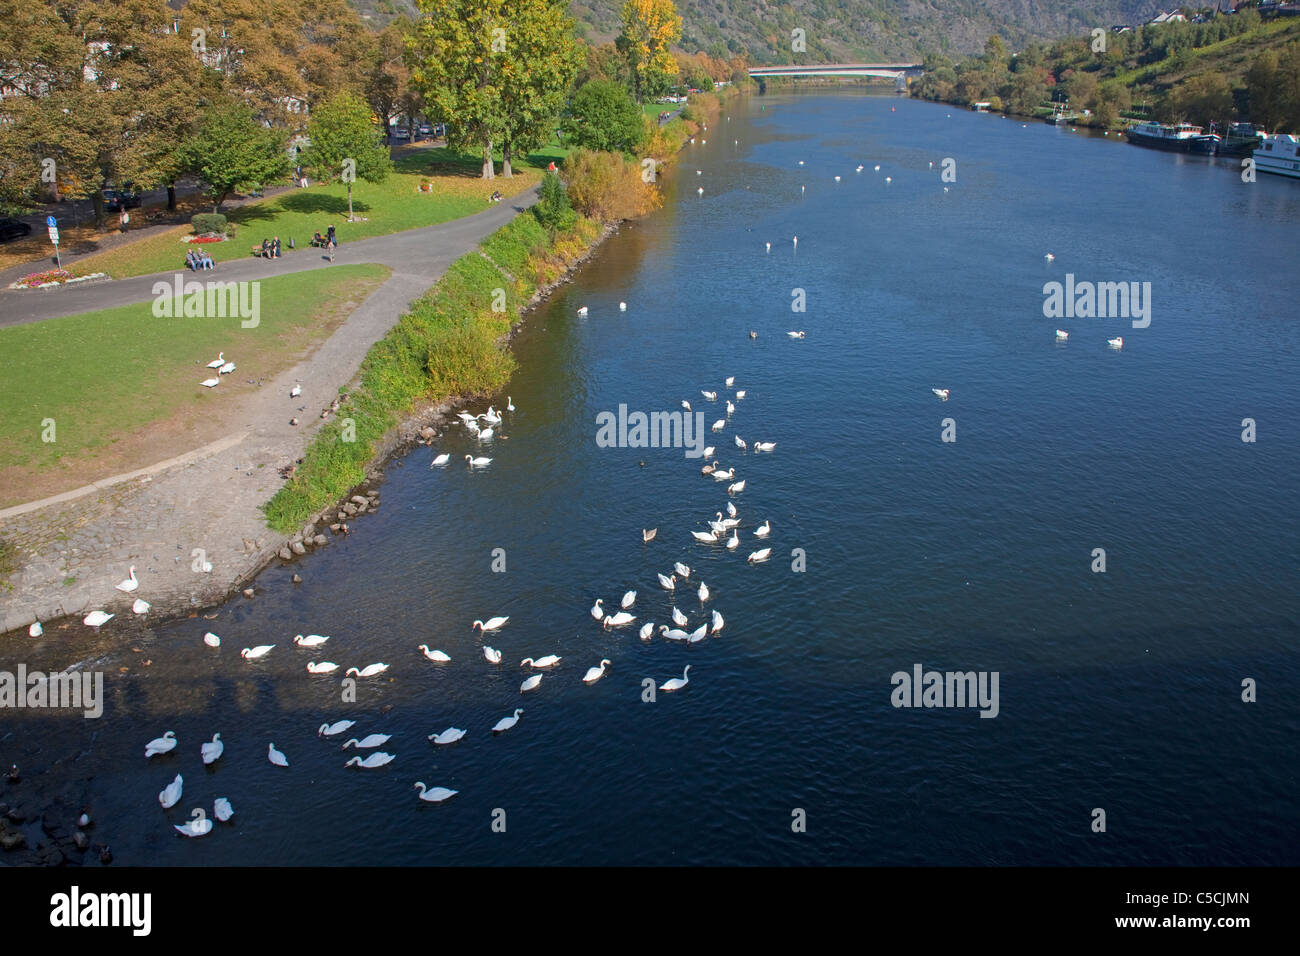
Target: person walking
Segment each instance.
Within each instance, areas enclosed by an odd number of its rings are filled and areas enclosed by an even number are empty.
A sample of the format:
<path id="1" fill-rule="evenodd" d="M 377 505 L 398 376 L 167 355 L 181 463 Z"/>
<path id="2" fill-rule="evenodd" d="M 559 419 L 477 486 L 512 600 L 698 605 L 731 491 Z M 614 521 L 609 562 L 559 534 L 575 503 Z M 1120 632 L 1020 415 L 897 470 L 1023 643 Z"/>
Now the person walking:
<path id="1" fill-rule="evenodd" d="M 120 230 L 124 234 L 128 229 L 130 218 L 129 213 L 125 205 L 125 200 L 123 200 L 123 205 L 121 209 L 119 218 Z"/>
<path id="2" fill-rule="evenodd" d="M 336 246 L 331 226 L 331 234 L 327 241 L 327 252 L 329 261 L 333 262 L 335 253 Z"/>

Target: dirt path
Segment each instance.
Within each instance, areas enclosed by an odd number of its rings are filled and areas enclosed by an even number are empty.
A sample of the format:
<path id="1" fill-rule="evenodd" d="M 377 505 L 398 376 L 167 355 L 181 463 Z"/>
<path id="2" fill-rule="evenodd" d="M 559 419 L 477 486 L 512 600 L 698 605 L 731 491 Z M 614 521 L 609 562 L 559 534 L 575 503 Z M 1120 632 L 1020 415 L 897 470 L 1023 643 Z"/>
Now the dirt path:
<path id="1" fill-rule="evenodd" d="M 289 539 L 268 530 L 260 508 L 283 483 L 279 469 L 300 457 L 321 422 L 319 412 L 355 375 L 369 347 L 386 333 L 409 304 L 438 280 L 450 264 L 536 200 L 535 188 L 478 215 L 428 228 L 355 242 L 340 248 L 335 264 L 378 263 L 391 267 L 393 275 L 356 310 L 313 355 L 264 385 L 230 426 L 228 436 L 182 457 L 40 502 L 0 511 L 0 537 L 17 552 L 18 570 L 8 577 L 12 590 L 0 596 L 0 633 L 68 614 L 80 615 L 99 608 L 129 616 L 133 597 L 143 598 L 161 612 L 216 602 L 267 562 Z M 155 275 L 5 301 L 4 325 L 150 299 Z M 303 256 L 290 260 L 238 262 L 211 276 L 224 280 L 262 278 L 291 271 L 332 267 L 326 260 Z M 113 589 L 133 563 L 141 585 L 131 597 Z M 303 396 L 291 400 L 288 393 L 295 382 L 303 383 Z M 196 563 L 210 562 L 211 571 L 193 570 Z M 295 414 L 303 424 L 288 424 Z"/>

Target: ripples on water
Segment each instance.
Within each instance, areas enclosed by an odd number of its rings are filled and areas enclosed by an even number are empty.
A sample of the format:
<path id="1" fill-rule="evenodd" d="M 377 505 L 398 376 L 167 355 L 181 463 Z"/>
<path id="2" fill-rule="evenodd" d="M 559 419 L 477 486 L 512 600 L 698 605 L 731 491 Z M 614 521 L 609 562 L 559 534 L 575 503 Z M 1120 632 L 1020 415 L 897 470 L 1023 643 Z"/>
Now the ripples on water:
<path id="1" fill-rule="evenodd" d="M 390 468 L 380 511 L 299 568 L 265 572 L 258 599 L 137 635 L 141 654 L 111 654 L 109 715 L 101 722 L 16 720 L 0 757 L 24 763 L 70 799 L 88 801 L 122 863 L 563 863 L 1296 863 L 1296 624 L 1296 235 L 1300 189 L 1281 179 L 1242 185 L 1234 170 L 1033 125 L 882 96 L 753 97 L 705 146 L 687 147 L 666 210 L 616 235 L 515 341 L 521 368 L 508 389 L 518 409 L 487 447 L 492 467 L 470 474 L 457 459 L 478 446 L 454 429 L 439 444 L 453 462 L 430 472 L 425 448 Z M 597 449 L 594 416 L 607 409 L 674 410 L 685 397 L 711 421 L 723 412 L 698 396 L 730 375 L 747 391 L 715 455 L 749 482 L 739 498 L 743 545 L 734 554 L 690 542 L 728 496 L 678 450 Z M 999 670 L 1001 715 L 890 707 L 890 675 L 917 662 L 941 670 Z M 1044 319 L 1042 285 L 1068 273 L 1094 281 L 1151 281 L 1155 300 L 1150 329 L 1111 319 Z M 729 622 L 720 637 L 690 648 L 635 636 L 644 619 L 667 624 L 669 603 L 654 573 L 690 563 Z M 357 717 L 356 733 L 391 732 L 389 768 L 344 771 L 345 753 L 314 735 L 319 723 Z M 360 704 L 338 703 L 338 681 L 304 674 L 307 659 L 393 664 L 385 678 L 360 682 Z M 226 795 L 237 817 L 203 840 L 179 840 L 168 825 Z M 587 614 L 596 596 L 611 606 L 636 587 L 636 625 L 604 633 Z M 521 702 L 519 659 L 549 653 L 566 660 Z M 512 619 L 490 642 L 505 662 L 488 666 L 469 622 L 497 613 Z M 641 679 L 675 676 L 692 663 L 689 689 L 642 704 Z M 747 567 L 753 526 L 771 519 L 774 560 Z M 142 745 L 168 728 L 182 739 L 175 756 L 144 763 Z M 155 795 L 177 770 L 187 778 L 181 805 L 164 815 Z M 201 767 L 197 747 L 219 730 L 228 747 L 214 771 Z M 461 790 L 443 806 L 421 806 L 412 782 Z M 453 725 L 470 729 L 460 744 L 435 750 L 423 737 Z M 736 452 L 731 435 L 779 442 L 773 455 Z M 63 667 L 68 653 L 50 636 L 30 656 Z M 294 648 L 297 632 L 332 634 L 325 651 Z M 238 660 L 239 647 L 278 643 L 264 662 Z M 521 705 L 517 728 L 493 740 L 487 729 Z M 604 656 L 614 665 L 592 688 L 579 678 Z M 1241 678 L 1259 681 L 1259 704 L 1239 702 Z M 1092 808 L 1107 809 L 1110 833 L 1089 833 Z M 290 757 L 288 771 L 266 763 L 270 739 Z M 505 809 L 510 839 L 489 831 L 492 809 Z M 941 160 L 956 158 L 958 181 L 942 192 Z M 425 662 L 418 643 L 448 651 L 451 665 Z M 1241 418 L 1258 420 L 1259 443 L 1240 442 Z M 1092 548 L 1107 549 L 1108 573 L 1089 573 Z M 808 833 L 790 832 L 793 807 L 808 811 Z M 957 421 L 957 443 L 938 440 L 943 417 Z M 794 547 L 807 551 L 807 573 L 789 570 Z M 808 313 L 791 313 L 793 289 L 806 290 Z M 209 627 L 224 638 L 218 653 L 198 641 Z M 505 548 L 507 572 L 491 573 L 492 549 Z M 699 622 L 693 588 L 677 604 Z"/>

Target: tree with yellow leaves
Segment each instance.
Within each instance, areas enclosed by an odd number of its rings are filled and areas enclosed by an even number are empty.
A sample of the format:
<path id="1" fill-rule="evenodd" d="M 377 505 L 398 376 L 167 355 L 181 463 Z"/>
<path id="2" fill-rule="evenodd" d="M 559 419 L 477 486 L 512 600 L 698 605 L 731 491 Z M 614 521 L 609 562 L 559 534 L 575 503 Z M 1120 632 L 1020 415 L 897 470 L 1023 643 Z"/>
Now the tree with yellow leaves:
<path id="1" fill-rule="evenodd" d="M 681 36 L 682 19 L 677 13 L 673 0 L 626 0 L 622 13 L 622 32 L 615 42 L 618 48 L 628 60 L 632 74 L 636 99 L 639 103 L 647 93 L 659 92 L 677 77 L 677 65 L 670 48 Z"/>

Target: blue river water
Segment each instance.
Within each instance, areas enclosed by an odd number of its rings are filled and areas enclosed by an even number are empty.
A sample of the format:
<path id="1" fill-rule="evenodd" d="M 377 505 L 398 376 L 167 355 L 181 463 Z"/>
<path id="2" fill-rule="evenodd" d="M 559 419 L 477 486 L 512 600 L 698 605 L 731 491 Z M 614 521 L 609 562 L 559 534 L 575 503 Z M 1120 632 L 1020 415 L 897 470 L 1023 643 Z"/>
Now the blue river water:
<path id="1" fill-rule="evenodd" d="M 1300 719 L 1297 523 L 1300 184 L 1265 176 L 1246 184 L 1228 162 L 1152 152 L 1082 133 L 886 96 L 821 92 L 742 98 L 680 155 L 663 210 L 625 228 L 527 322 L 514 344 L 520 370 L 493 406 L 515 405 L 491 442 L 477 443 L 458 427 L 390 467 L 378 511 L 317 556 L 261 575 L 259 597 L 142 633 L 136 643 L 153 664 L 119 680 L 109 655 L 109 709 L 101 721 L 24 719 L 22 758 L 90 807 L 122 864 L 1300 864 L 1296 745 Z M 744 388 L 713 456 L 747 485 L 732 495 L 679 448 L 606 448 L 595 442 L 601 412 L 703 410 L 710 426 Z M 892 674 L 922 669 L 997 673 L 998 709 L 892 706 Z M 1150 320 L 1044 317 L 1045 283 L 1150 282 Z M 668 624 L 672 599 L 656 580 L 678 560 L 694 569 L 674 601 L 695 628 L 716 608 L 726 627 L 695 646 L 637 638 L 641 623 Z M 315 728 L 342 717 L 359 721 L 350 733 L 390 733 L 391 765 L 360 771 Z M 307 660 L 392 665 L 343 703 L 338 675 L 307 675 Z M 181 840 L 171 827 L 224 795 L 237 813 L 203 839 Z M 741 517 L 737 550 L 691 539 L 731 500 Z M 588 614 L 596 597 L 613 610 L 626 589 L 638 590 L 632 627 L 604 630 Z M 564 656 L 534 692 L 520 695 L 523 657 Z M 174 754 L 144 761 L 143 745 L 168 729 L 182 740 Z M 679 677 L 690 663 L 688 687 L 644 701 L 644 682 Z M 179 771 L 186 781 L 179 806 L 163 812 L 155 795 Z M 221 762 L 204 769 L 198 746 L 218 731 L 227 745 Z M 439 806 L 417 800 L 415 780 L 460 791 Z M 434 748 L 425 737 L 453 726 L 469 730 L 459 744 Z M 294 633 L 330 634 L 322 650 L 294 648 Z M 482 639 L 471 623 L 509 614 L 505 628 Z M 277 644 L 263 661 L 240 660 L 239 647 Z M 519 725 L 495 737 L 489 728 L 521 706 Z M 603 657 L 612 665 L 598 684 L 580 680 Z M 450 654 L 447 665 L 424 660 L 421 642 Z M 269 741 L 289 756 L 288 769 L 266 761 Z M 484 470 L 465 467 L 468 452 L 493 457 Z M 750 565 L 745 556 L 766 544 L 772 560 Z M 483 659 L 483 642 L 503 651 L 500 666 Z M 449 466 L 430 469 L 433 450 L 451 453 Z M 221 649 L 202 646 L 204 630 L 221 634 Z"/>

